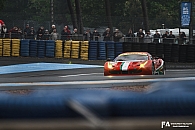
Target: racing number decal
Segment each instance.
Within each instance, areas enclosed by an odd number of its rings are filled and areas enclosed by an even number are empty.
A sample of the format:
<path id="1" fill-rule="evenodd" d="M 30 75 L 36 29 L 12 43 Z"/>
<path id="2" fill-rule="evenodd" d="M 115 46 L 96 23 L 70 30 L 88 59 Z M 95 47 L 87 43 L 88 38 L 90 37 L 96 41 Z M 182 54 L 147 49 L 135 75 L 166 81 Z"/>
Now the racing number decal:
<path id="1" fill-rule="evenodd" d="M 123 71 L 129 70 L 128 69 L 128 65 L 129 67 L 130 62 L 123 62 L 121 65 L 120 69 Z"/>

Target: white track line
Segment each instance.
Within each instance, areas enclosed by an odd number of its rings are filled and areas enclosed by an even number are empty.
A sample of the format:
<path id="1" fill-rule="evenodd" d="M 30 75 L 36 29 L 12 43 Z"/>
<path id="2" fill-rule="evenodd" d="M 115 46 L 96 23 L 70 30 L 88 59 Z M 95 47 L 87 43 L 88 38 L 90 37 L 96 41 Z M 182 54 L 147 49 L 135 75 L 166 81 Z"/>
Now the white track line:
<path id="1" fill-rule="evenodd" d="M 82 74 L 70 75 L 62 76 L 58 76 L 63 78 L 66 77 L 72 77 L 83 76 L 96 75 L 103 75 L 103 73 L 91 73 L 87 74 Z"/>
<path id="2" fill-rule="evenodd" d="M 165 70 L 168 71 L 179 71 L 177 72 L 186 71 L 195 71 L 195 69 L 183 69 L 177 70 L 179 69 L 172 69 L 170 70 Z"/>
<path id="3" fill-rule="evenodd" d="M 115 84 L 120 83 L 118 84 L 127 83 L 149 83 L 160 82 L 167 81 L 165 82 L 172 81 L 184 81 L 195 80 L 195 77 L 182 77 L 178 78 L 167 78 L 151 79 L 136 79 L 120 80 L 109 80 L 93 81 L 82 81 L 66 82 L 39 82 L 23 83 L 0 83 L 0 87 L 11 86 L 44 86 L 61 85 L 88 85 L 105 84 Z"/>

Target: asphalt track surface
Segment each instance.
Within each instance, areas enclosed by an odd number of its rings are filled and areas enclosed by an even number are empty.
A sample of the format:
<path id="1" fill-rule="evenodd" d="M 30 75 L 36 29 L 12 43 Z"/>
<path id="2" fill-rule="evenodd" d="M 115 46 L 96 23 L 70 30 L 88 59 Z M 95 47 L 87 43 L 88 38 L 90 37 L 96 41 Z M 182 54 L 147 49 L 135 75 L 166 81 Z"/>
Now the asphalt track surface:
<path id="1" fill-rule="evenodd" d="M 148 85 L 157 82 L 175 81 L 188 80 L 195 80 L 195 64 L 193 63 L 188 64 L 184 63 L 167 63 L 167 68 L 166 75 L 152 75 L 148 76 L 144 75 L 138 76 L 103 76 L 103 65 L 105 61 L 87 61 L 72 59 L 66 59 L 44 58 L 40 58 L 18 57 L 0 57 L 0 90 L 21 89 L 69 89 L 98 88 L 107 88 L 121 86 Z"/>

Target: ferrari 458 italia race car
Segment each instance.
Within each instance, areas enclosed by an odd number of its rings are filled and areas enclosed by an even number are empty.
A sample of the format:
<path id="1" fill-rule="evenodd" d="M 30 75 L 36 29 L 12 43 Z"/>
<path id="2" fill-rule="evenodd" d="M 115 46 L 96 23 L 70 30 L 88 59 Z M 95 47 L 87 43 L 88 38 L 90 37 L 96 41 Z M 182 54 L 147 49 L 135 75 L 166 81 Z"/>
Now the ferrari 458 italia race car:
<path id="1" fill-rule="evenodd" d="M 160 58 L 156 57 L 152 57 L 152 55 L 147 52 L 126 52 L 117 56 L 113 61 L 109 61 L 109 59 L 104 65 L 104 76 L 110 76 L 127 75 L 165 75 L 165 62 Z"/>

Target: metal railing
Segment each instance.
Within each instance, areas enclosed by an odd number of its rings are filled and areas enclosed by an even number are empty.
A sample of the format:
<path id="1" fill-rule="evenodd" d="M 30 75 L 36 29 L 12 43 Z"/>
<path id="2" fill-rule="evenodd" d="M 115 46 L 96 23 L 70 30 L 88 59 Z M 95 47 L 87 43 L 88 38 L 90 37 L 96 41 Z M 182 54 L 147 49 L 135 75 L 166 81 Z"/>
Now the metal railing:
<path id="1" fill-rule="evenodd" d="M 82 34 L 72 35 L 61 35 L 59 34 L 57 39 L 52 39 L 51 35 L 49 34 L 45 34 L 40 38 L 37 39 L 37 35 L 25 35 L 18 33 L 7 33 L 3 34 L 0 34 L 0 38 L 2 39 L 6 38 L 13 39 L 26 39 L 43 40 L 63 40 L 68 41 L 66 40 L 81 41 L 96 41 L 100 42 L 104 40 L 104 38 L 103 36 L 99 36 L 87 37 L 86 36 Z M 188 37 L 184 39 L 178 38 L 179 37 L 173 38 L 159 38 L 147 37 L 143 38 L 135 37 L 122 37 L 116 42 L 126 42 L 143 43 L 161 43 L 178 44 L 195 44 L 195 38 L 192 38 L 191 41 Z M 112 37 L 111 36 L 109 41 L 114 41 L 114 38 Z"/>

